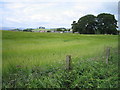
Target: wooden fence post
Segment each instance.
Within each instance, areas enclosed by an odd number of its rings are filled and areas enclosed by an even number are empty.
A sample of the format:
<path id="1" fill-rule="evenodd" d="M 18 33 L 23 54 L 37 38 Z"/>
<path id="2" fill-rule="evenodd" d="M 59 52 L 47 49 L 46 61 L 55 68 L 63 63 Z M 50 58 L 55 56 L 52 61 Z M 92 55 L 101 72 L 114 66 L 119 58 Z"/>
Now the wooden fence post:
<path id="1" fill-rule="evenodd" d="M 66 58 L 66 70 L 71 70 L 71 55 L 67 55 Z"/>
<path id="2" fill-rule="evenodd" d="M 108 62 L 110 54 L 110 47 L 107 47 L 106 50 L 106 64 L 108 64 Z"/>

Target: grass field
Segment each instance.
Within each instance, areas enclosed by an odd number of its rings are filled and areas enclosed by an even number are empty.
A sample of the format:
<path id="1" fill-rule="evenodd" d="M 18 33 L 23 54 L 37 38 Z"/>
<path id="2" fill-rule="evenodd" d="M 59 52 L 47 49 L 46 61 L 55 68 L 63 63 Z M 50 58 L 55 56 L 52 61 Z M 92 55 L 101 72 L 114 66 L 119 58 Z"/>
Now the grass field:
<path id="1" fill-rule="evenodd" d="M 2 34 L 2 47 L 3 45 L 2 52 L 2 56 L 3 74 L 4 78 L 8 77 L 11 73 L 16 73 L 16 67 L 21 67 L 24 69 L 31 69 L 35 66 L 38 66 L 44 68 L 44 69 L 49 66 L 51 67 L 53 66 L 57 67 L 65 64 L 65 61 L 66 55 L 71 55 L 72 57 L 72 61 L 73 63 L 78 61 L 81 59 L 87 60 L 85 59 L 89 58 L 94 57 L 98 57 L 97 56 L 102 58 L 104 50 L 106 46 L 109 46 L 113 48 L 117 48 L 118 44 L 118 36 L 116 35 L 84 35 L 68 33 L 62 33 L 64 34 L 56 33 L 42 33 L 24 32 L 17 32 L 7 31 L 3 31 Z"/>
<path id="2" fill-rule="evenodd" d="M 39 31 L 41 30 L 46 31 L 50 31 L 55 29 L 33 29 L 35 31 Z"/>

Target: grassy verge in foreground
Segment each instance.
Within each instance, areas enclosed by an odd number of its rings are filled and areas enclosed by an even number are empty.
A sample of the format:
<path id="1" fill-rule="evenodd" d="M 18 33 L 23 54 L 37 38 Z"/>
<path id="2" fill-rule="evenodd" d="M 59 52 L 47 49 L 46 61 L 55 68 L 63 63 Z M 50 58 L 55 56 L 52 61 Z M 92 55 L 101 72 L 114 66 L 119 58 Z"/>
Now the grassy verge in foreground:
<path id="1" fill-rule="evenodd" d="M 62 67 L 58 67 L 48 66 L 48 67 L 45 71 L 40 68 L 42 67 L 36 66 L 31 70 L 23 69 L 21 69 L 23 68 L 18 66 L 16 69 L 16 73 L 14 73 L 10 74 L 8 78 L 6 79 L 7 80 L 3 79 L 3 88 L 118 88 L 118 54 L 117 49 L 115 49 L 111 51 L 111 53 L 108 64 L 105 63 L 105 58 L 98 57 L 94 58 L 89 58 L 85 60 L 79 59 L 74 63 L 72 63 L 72 70 L 68 71 L 67 71 Z"/>

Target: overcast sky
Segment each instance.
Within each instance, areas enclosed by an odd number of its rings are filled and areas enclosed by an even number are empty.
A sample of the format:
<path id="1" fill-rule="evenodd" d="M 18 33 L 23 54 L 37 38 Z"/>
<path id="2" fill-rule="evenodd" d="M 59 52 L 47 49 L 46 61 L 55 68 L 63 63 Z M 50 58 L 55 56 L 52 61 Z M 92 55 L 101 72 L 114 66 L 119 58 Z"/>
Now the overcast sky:
<path id="1" fill-rule="evenodd" d="M 76 21 L 81 17 L 85 15 L 90 14 L 97 15 L 101 13 L 109 13 L 114 14 L 116 19 L 118 20 L 118 1 L 120 0 L 1 0 L 0 3 L 0 18 L 3 27 L 13 27 L 22 28 L 20 27 L 27 28 L 36 28 L 40 26 L 43 26 L 47 28 L 53 28 L 60 27 L 71 28 L 71 25 L 74 20 Z"/>

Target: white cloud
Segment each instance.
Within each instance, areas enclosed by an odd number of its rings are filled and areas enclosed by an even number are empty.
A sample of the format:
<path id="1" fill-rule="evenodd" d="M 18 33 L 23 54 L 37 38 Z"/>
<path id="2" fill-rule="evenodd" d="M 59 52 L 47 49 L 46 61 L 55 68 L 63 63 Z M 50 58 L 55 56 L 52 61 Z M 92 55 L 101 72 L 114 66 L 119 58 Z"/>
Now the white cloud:
<path id="1" fill-rule="evenodd" d="M 4 25 L 9 25 L 7 26 L 13 25 L 20 26 L 24 24 L 26 25 L 26 27 L 30 26 L 31 24 L 31 27 L 37 26 L 41 25 L 40 24 L 45 26 L 46 27 L 62 27 L 62 26 L 66 27 L 70 27 L 73 20 L 77 20 L 76 21 L 81 17 L 87 14 L 91 14 L 96 15 L 100 13 L 105 11 L 109 11 L 110 7 L 106 9 L 105 6 L 106 4 L 103 5 L 104 1 L 99 3 L 95 1 L 98 1 L 96 0 L 91 0 L 92 2 L 88 1 L 88 0 L 84 0 L 84 2 L 80 2 L 79 0 L 70 0 L 72 1 L 64 0 L 63 2 L 59 0 L 47 1 L 49 0 L 40 0 L 32 1 L 34 0 L 29 0 L 29 3 L 28 0 L 9 0 L 9 3 L 5 3 L 4 6 L 3 11 L 4 21 Z M 6 0 L 3 1 L 6 2 L 4 1 L 8 2 Z M 108 0 L 104 0 L 107 1 L 109 1 Z M 89 2 L 87 3 L 86 3 L 87 1 Z M 30 3 L 33 2 L 35 3 Z M 116 1 L 118 0 L 114 0 Z M 109 0 L 110 1 L 112 0 Z"/>
<path id="2" fill-rule="evenodd" d="M 25 4 L 21 3 L 16 3 L 15 2 L 11 3 L 5 4 L 5 7 L 11 9 L 17 9 L 25 7 Z"/>

